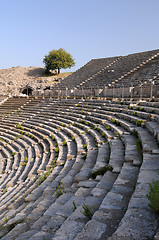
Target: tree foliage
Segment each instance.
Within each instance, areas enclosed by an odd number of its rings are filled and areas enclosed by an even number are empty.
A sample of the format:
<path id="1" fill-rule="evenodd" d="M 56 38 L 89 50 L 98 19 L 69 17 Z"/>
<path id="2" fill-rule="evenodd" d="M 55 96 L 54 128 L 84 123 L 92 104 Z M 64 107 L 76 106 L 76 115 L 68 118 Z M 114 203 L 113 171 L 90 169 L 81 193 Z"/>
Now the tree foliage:
<path id="1" fill-rule="evenodd" d="M 44 59 L 43 60 L 44 63 L 47 71 L 49 72 L 49 70 L 56 70 L 57 68 L 58 72 L 59 73 L 60 73 L 60 69 L 63 68 L 63 69 L 70 68 L 75 65 L 74 59 L 72 58 L 71 54 L 65 51 L 65 50 L 61 48 L 57 50 L 53 50 L 48 53 L 48 55 L 45 55 Z"/>

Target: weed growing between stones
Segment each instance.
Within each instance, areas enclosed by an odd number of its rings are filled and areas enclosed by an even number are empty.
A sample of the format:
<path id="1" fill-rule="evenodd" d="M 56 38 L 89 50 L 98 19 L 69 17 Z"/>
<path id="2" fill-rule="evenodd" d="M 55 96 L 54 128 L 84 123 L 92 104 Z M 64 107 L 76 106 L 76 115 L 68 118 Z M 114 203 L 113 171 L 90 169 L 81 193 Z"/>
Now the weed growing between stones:
<path id="1" fill-rule="evenodd" d="M 26 165 L 28 161 L 28 157 L 25 157 L 24 160 L 24 162 L 21 162 L 20 165 L 22 166 L 26 166 Z"/>
<path id="2" fill-rule="evenodd" d="M 64 184 L 62 183 L 61 187 L 60 184 L 57 188 L 55 185 L 56 196 L 59 197 L 64 193 Z"/>
<path id="3" fill-rule="evenodd" d="M 30 134 L 27 134 L 27 135 L 29 138 L 34 139 L 34 136 Z"/>
<path id="4" fill-rule="evenodd" d="M 87 148 L 87 144 L 84 144 L 83 148 L 84 147 L 86 150 Z"/>
<path id="5" fill-rule="evenodd" d="M 9 217 L 6 216 L 8 215 L 5 215 L 4 220 L 5 224 L 6 223 L 9 221 Z"/>
<path id="6" fill-rule="evenodd" d="M 147 193 L 147 197 L 149 201 L 150 201 L 148 205 L 156 212 L 159 213 L 159 181 L 154 181 L 154 179 L 152 183 L 153 184 L 149 183 L 150 190 L 148 195 Z"/>
<path id="7" fill-rule="evenodd" d="M 108 171 L 112 171 L 113 170 L 112 166 L 108 165 L 107 165 L 103 167 L 102 167 L 99 169 L 91 173 L 89 177 L 94 179 L 99 175 L 103 175 Z"/>
<path id="8" fill-rule="evenodd" d="M 102 137 L 105 137 L 105 133 L 103 131 L 102 133 Z"/>
<path id="9" fill-rule="evenodd" d="M 54 141 L 55 139 L 54 135 L 51 135 L 52 140 Z"/>
<path id="10" fill-rule="evenodd" d="M 19 130 L 19 132 L 22 136 L 23 135 L 26 133 L 23 131 Z"/>
<path id="11" fill-rule="evenodd" d="M 12 153 L 13 158 L 16 154 L 16 152 L 12 152 Z"/>
<path id="12" fill-rule="evenodd" d="M 138 151 L 141 151 L 142 149 L 142 143 L 140 139 L 139 138 L 136 142 L 136 147 Z"/>
<path id="13" fill-rule="evenodd" d="M 16 128 L 19 129 L 25 130 L 24 129 L 21 125 L 21 124 L 18 123 L 17 125 L 16 123 Z"/>
<path id="14" fill-rule="evenodd" d="M 7 188 L 6 187 L 3 191 L 2 189 L 2 195 L 3 195 L 7 192 Z"/>
<path id="15" fill-rule="evenodd" d="M 60 152 L 59 151 L 59 147 L 56 147 L 55 150 L 56 153 Z"/>
<path id="16" fill-rule="evenodd" d="M 9 231 L 13 230 L 12 229 L 16 227 L 16 225 L 20 224 L 20 223 L 24 222 L 25 218 L 18 220 L 15 222 L 11 224 L 5 226 L 6 229 L 7 227 L 8 231 Z"/>
<path id="17" fill-rule="evenodd" d="M 73 210 L 74 212 L 77 208 L 77 207 L 74 201 L 73 202 Z"/>
<path id="18" fill-rule="evenodd" d="M 39 177 L 39 182 L 41 183 L 51 174 L 52 170 L 51 167 L 49 170 L 45 172 L 41 175 Z"/>
<path id="19" fill-rule="evenodd" d="M 41 174 L 38 179 L 38 184 L 43 182 L 51 173 L 56 166 L 57 164 L 56 165 L 57 157 L 54 161 L 53 159 L 53 163 L 51 168 L 50 168 L 46 171 Z M 35 180 L 36 182 L 36 179 Z"/>
<path id="20" fill-rule="evenodd" d="M 85 160 L 87 156 L 87 153 L 85 153 L 82 157 L 83 160 Z"/>
<path id="21" fill-rule="evenodd" d="M 106 127 L 106 130 L 110 130 L 110 126 L 108 124 Z"/>
<path id="22" fill-rule="evenodd" d="M 24 135 L 17 135 L 15 138 L 15 140 L 21 139 L 23 136 Z"/>
<path id="23" fill-rule="evenodd" d="M 138 137 L 138 133 L 135 128 L 132 132 L 132 135 Z"/>
<path id="24" fill-rule="evenodd" d="M 72 141 L 75 141 L 75 137 L 73 135 L 72 137 Z"/>
<path id="25" fill-rule="evenodd" d="M 118 137 L 119 136 L 119 132 L 117 130 L 115 133 L 115 137 Z"/>
<path id="26" fill-rule="evenodd" d="M 143 122 L 143 120 L 137 120 L 136 123 L 137 126 L 141 126 L 141 125 Z"/>
<path id="27" fill-rule="evenodd" d="M 115 125 L 116 121 L 113 117 L 112 119 L 112 123 L 114 123 Z"/>
<path id="28" fill-rule="evenodd" d="M 83 211 L 79 211 L 86 216 L 90 221 L 91 219 L 93 215 L 93 214 L 89 208 L 88 206 L 83 203 L 82 205 L 83 209 Z"/>

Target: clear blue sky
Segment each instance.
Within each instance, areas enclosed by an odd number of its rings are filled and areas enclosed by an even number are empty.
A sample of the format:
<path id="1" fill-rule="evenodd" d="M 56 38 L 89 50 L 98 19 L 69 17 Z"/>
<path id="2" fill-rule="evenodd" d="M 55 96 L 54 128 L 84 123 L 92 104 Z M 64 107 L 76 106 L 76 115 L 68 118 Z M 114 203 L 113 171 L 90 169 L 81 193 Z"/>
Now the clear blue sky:
<path id="1" fill-rule="evenodd" d="M 0 69 L 18 66 L 20 65 L 25 67 L 34 66 L 43 66 L 43 58 L 50 50 L 63 48 L 72 55 L 76 63 L 74 67 L 65 71 L 75 71 L 92 59 L 114 56 L 125 55 L 132 53 L 156 49 L 159 49 L 159 0 L 4 0 L 0 0 Z"/>

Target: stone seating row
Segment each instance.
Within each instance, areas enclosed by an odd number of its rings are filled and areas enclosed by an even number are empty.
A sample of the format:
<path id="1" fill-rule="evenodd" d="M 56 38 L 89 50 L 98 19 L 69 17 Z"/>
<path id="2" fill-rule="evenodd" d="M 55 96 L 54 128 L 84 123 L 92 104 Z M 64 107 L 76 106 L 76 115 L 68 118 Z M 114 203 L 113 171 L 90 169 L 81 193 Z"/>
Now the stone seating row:
<path id="1" fill-rule="evenodd" d="M 32 121 L 42 132 L 42 129 L 39 124 L 43 124 L 47 129 L 47 124 L 54 126 L 55 129 L 63 123 L 67 126 L 62 128 L 53 134 L 60 132 L 74 132 L 74 136 L 79 135 L 87 145 L 85 150 L 87 154 L 86 160 L 82 159 L 82 155 L 78 153 L 73 166 L 71 164 L 72 174 L 72 180 L 61 197 L 57 198 L 54 187 L 65 179 L 71 178 L 71 170 L 65 172 L 66 176 L 62 174 L 60 179 L 60 173 L 65 166 L 58 166 L 59 171 L 55 167 L 53 171 L 45 181 L 38 187 L 33 189 L 32 193 L 28 195 L 25 202 L 19 206 L 12 216 L 12 210 L 1 215 L 4 218 L 7 213 L 11 215 L 8 226 L 17 221 L 18 217 L 22 219 L 26 218 L 23 223 L 18 224 L 1 239 L 27 239 L 29 235 L 29 239 L 43 239 L 43 235 L 47 239 L 62 239 L 68 236 L 71 239 L 97 239 L 97 237 L 110 237 L 116 229 L 120 220 L 126 218 L 127 214 L 131 215 L 131 219 L 134 219 L 132 214 L 136 209 L 136 202 L 132 202 L 133 206 L 131 204 L 127 211 L 128 202 L 132 195 L 136 184 L 138 171 L 141 176 L 140 180 L 143 185 L 144 179 L 142 175 L 146 174 L 142 168 L 142 161 L 140 159 L 140 164 L 135 162 L 135 155 L 133 155 L 133 150 L 136 151 L 135 148 L 136 137 L 129 134 L 129 129 L 123 129 L 124 125 L 118 126 L 110 120 L 114 117 L 114 112 L 102 113 L 89 110 L 89 115 L 86 111 L 82 112 L 72 108 L 72 106 L 54 108 L 54 103 L 48 107 L 48 113 L 46 108 L 42 115 L 38 113 L 35 120 L 33 116 L 31 120 L 26 120 L 26 124 L 31 125 Z M 114 167 L 115 171 L 108 171 L 99 180 L 99 176 L 94 180 L 90 180 L 87 175 L 88 171 L 88 167 L 92 169 L 98 166 L 98 154 L 100 157 L 100 151 L 98 147 L 96 150 L 96 141 L 105 150 L 105 143 L 100 143 L 104 136 L 103 131 L 108 134 L 109 138 L 105 141 L 109 140 L 110 150 L 110 156 L 109 161 Z M 153 140 L 153 137 L 147 132 L 147 128 L 144 129 L 131 123 L 132 129 L 136 129 L 143 144 L 144 154 L 144 163 L 146 167 L 148 163 L 147 153 L 155 159 L 158 154 L 152 151 L 152 146 L 155 150 L 153 143 L 147 147 L 146 139 Z M 96 208 L 92 220 L 88 221 L 86 217 L 81 212 L 83 202 L 91 207 L 95 204 Z M 156 226 L 156 222 L 150 227 L 147 234 L 143 227 L 142 237 L 149 236 L 152 229 L 155 233 Z M 92 237 L 91 232 L 95 225 L 99 228 L 98 236 Z M 105 179 L 113 181 L 108 182 L 107 187 L 108 191 L 97 186 L 105 185 Z M 144 209 L 147 214 L 145 217 L 147 223 L 149 222 L 148 215 L 150 210 L 146 208 Z M 117 222 L 110 220 L 110 214 L 113 218 L 118 214 Z M 151 177 L 156 176 L 157 168 L 151 172 Z M 73 213 L 73 200 L 78 207 Z M 116 160 L 116 155 L 123 159 L 122 162 Z M 129 182 L 133 182 L 134 186 L 131 188 Z M 123 119 L 115 117 L 121 123 Z M 129 126 L 129 117 L 125 122 Z M 117 196 L 120 201 L 115 201 Z M 119 136 L 114 135 L 118 131 Z M 116 231 L 117 236 L 121 235 Z M 38 123 L 38 119 L 43 121 Z M 52 122 L 47 120 L 52 118 Z M 142 197 L 145 193 L 143 189 Z M 16 202 L 12 204 L 16 207 Z M 25 209 L 25 213 L 22 213 L 23 209 Z M 119 211 L 115 210 L 118 206 Z M 106 126 L 110 127 L 109 131 Z M 125 199 L 128 194 L 129 198 Z M 135 198 L 134 201 L 140 200 Z M 94 137 L 97 137 L 95 142 Z M 139 169 L 141 164 L 141 171 Z M 3 196 L 5 200 L 5 193 Z M 20 226 L 24 227 L 22 230 Z M 139 211 L 142 212 L 143 208 Z M 130 148 L 132 152 L 129 152 Z M 73 230 L 71 226 L 74 226 Z M 118 149 L 119 153 L 116 152 Z"/>
<path id="2" fill-rule="evenodd" d="M 81 82 L 80 86 L 87 87 L 94 86 L 99 84 L 101 88 L 101 86 L 106 86 L 114 84 L 115 87 L 120 87 L 123 82 L 126 86 L 124 79 L 129 77 L 129 78 L 137 72 L 142 68 L 150 64 L 154 59 L 158 58 L 158 51 L 153 51 L 155 52 L 149 52 L 149 56 L 146 52 L 142 54 L 134 54 L 130 55 L 120 58 L 120 60 L 115 62 L 116 63 L 108 68 L 109 69 L 105 68 L 101 73 L 96 76 L 95 73 L 89 81 L 85 81 L 85 80 Z M 128 82 L 131 83 L 127 79 L 126 83 L 128 84 Z"/>

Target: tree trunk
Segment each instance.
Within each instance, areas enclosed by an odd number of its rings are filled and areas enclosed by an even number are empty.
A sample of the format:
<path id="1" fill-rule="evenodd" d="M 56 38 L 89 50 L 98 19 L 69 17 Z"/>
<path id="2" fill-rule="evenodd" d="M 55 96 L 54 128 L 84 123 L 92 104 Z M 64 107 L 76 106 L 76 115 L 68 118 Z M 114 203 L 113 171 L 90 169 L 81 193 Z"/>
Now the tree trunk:
<path id="1" fill-rule="evenodd" d="M 61 70 L 60 72 L 60 68 L 58 68 L 58 74 L 60 74 Z"/>

